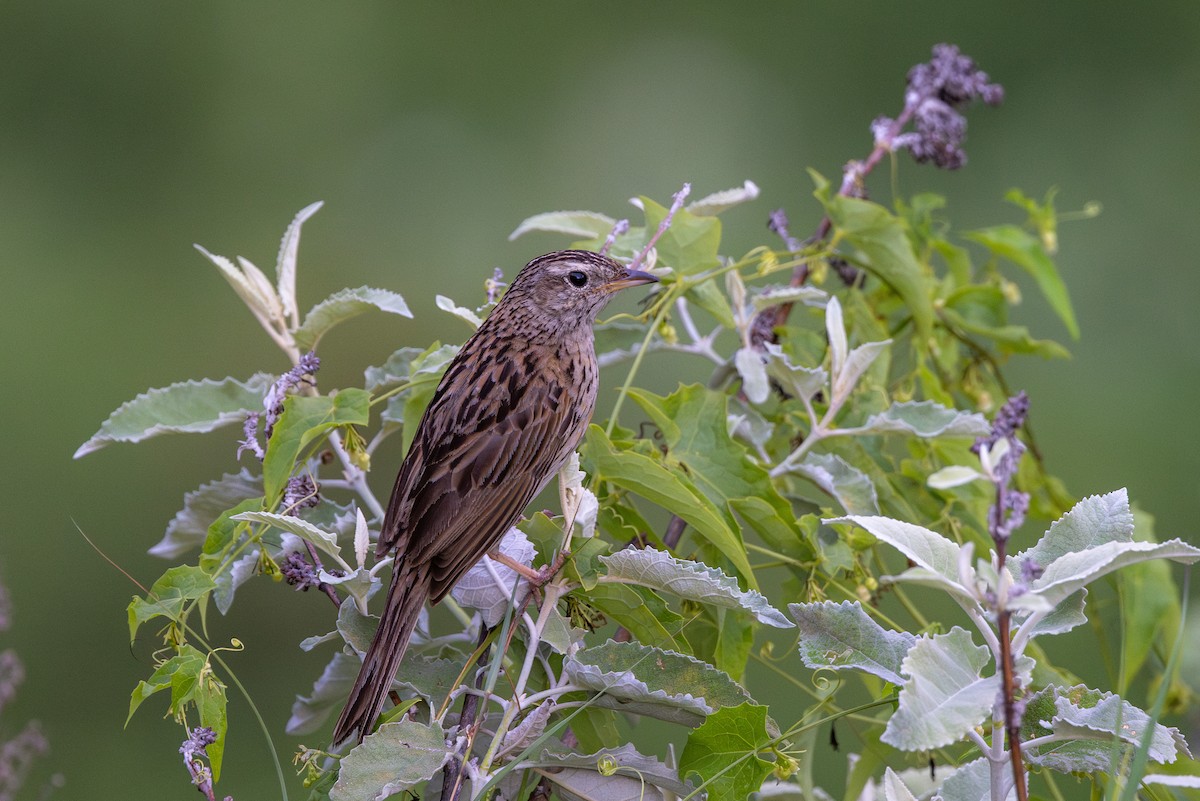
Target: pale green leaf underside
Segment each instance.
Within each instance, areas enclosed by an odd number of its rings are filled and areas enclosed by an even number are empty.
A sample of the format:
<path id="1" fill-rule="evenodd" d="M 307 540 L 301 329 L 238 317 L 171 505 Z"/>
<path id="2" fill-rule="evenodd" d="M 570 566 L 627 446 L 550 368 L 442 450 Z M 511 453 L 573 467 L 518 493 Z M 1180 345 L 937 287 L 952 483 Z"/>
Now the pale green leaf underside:
<path id="1" fill-rule="evenodd" d="M 445 743 L 445 734 L 439 726 L 422 724 L 411 719 L 383 725 L 341 760 L 339 777 L 329 794 L 331 801 L 378 801 L 411 788 L 433 776 L 444 764 L 452 752 Z"/>
<path id="2" fill-rule="evenodd" d="M 229 377 L 218 381 L 207 379 L 182 382 L 162 388 L 152 389 L 121 405 L 102 424 L 98 432 L 76 450 L 74 456 L 76 460 L 113 442 L 138 442 L 158 435 L 172 433 L 204 433 L 229 424 L 242 422 L 248 413 L 261 410 L 263 397 L 274 378 L 259 372 L 244 382 Z"/>
<path id="3" fill-rule="evenodd" d="M 904 680 L 900 673 L 904 658 L 917 641 L 915 636 L 907 632 L 890 631 L 883 628 L 866 614 L 859 603 L 846 601 L 839 603 L 827 601 L 819 603 L 789 604 L 789 611 L 801 629 L 799 648 L 804 664 L 813 669 L 842 669 L 851 668 L 868 672 L 896 685 L 904 684 Z"/>
<path id="4" fill-rule="evenodd" d="M 983 415 L 976 413 L 967 413 L 945 407 L 933 401 L 911 401 L 895 403 L 885 411 L 871 416 L 862 427 L 853 430 L 863 433 L 908 433 L 925 438 L 945 436 L 980 436 L 988 433 L 990 427 Z"/>
<path id="5" fill-rule="evenodd" d="M 510 241 L 532 231 L 555 233 L 586 239 L 606 237 L 615 224 L 616 220 L 603 214 L 589 211 L 558 211 L 538 214 L 525 219 L 509 236 Z"/>
<path id="6" fill-rule="evenodd" d="M 293 534 L 312 544 L 325 553 L 340 560 L 340 547 L 338 546 L 336 534 L 325 531 L 298 517 L 267 512 L 244 512 L 230 518 L 236 520 L 270 525 Z"/>
<path id="7" fill-rule="evenodd" d="M 966 630 L 956 627 L 948 633 L 920 639 L 909 651 L 903 662 L 901 672 L 909 677 L 900 692 L 898 708 L 889 720 L 880 740 L 902 750 L 915 751 L 941 747 L 957 741 L 983 720 L 995 700 L 998 683 L 996 676 L 981 678 L 981 670 L 991 660 L 987 646 L 976 646 Z"/>
<path id="8" fill-rule="evenodd" d="M 223 513 L 242 501 L 262 494 L 261 477 L 252 475 L 244 469 L 236 474 L 226 474 L 219 479 L 202 485 L 184 496 L 184 506 L 169 522 L 163 537 L 156 545 L 149 549 L 149 554 L 166 559 L 174 559 L 195 548 L 199 548 L 204 543 L 210 525 Z"/>
<path id="9" fill-rule="evenodd" d="M 736 580 L 718 569 L 696 562 L 678 559 L 662 551 L 652 548 L 638 549 L 628 548 L 598 559 L 607 567 L 609 579 L 636 584 L 707 605 L 748 611 L 763 623 L 778 628 L 790 628 L 794 625 L 760 593 L 754 590 L 742 591 Z"/>
<path id="10" fill-rule="evenodd" d="M 638 644 L 610 642 L 583 650 L 564 661 L 564 670 L 573 684 L 602 693 L 596 701 L 600 705 L 692 726 L 698 725 L 704 717 L 720 707 L 740 704 L 752 700 L 746 691 L 727 674 L 698 659 L 675 652 Z"/>
<path id="11" fill-rule="evenodd" d="M 314 348 L 322 336 L 337 324 L 373 309 L 412 318 L 412 313 L 401 295 L 391 291 L 363 286 L 358 288 L 341 290 L 313 307 L 293 334 L 294 339 L 299 349 L 308 350 Z"/>

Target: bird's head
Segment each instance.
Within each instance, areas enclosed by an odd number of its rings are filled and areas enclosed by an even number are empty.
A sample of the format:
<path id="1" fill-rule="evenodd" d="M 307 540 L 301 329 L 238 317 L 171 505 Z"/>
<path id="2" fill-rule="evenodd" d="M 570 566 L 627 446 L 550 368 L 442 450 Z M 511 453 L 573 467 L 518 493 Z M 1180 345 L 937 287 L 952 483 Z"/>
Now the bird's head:
<path id="1" fill-rule="evenodd" d="M 598 313 L 619 290 L 658 281 L 653 275 L 637 270 L 631 270 L 611 258 L 594 252 L 581 250 L 567 250 L 547 254 L 531 261 L 519 272 L 500 305 L 519 302 L 565 326 L 591 324 Z"/>

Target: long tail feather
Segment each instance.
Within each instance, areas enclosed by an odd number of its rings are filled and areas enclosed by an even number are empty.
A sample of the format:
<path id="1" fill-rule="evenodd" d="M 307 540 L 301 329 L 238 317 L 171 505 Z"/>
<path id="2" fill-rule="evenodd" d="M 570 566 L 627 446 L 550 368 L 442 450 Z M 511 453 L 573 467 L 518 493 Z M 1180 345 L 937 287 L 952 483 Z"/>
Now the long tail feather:
<path id="1" fill-rule="evenodd" d="M 429 592 L 430 583 L 427 565 L 404 565 L 393 577 L 378 630 L 364 658 L 361 670 L 334 730 L 333 744 L 340 744 L 353 737 L 360 741 L 370 730 L 383 705 Z"/>

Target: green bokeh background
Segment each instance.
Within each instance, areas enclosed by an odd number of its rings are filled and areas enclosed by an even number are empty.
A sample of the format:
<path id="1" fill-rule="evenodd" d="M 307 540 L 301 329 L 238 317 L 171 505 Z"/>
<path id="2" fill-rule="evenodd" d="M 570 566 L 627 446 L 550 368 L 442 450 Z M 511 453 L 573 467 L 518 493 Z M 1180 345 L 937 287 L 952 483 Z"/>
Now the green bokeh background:
<path id="1" fill-rule="evenodd" d="M 318 198 L 327 205 L 305 228 L 300 254 L 300 294 L 305 308 L 340 287 L 370 284 L 403 292 L 416 319 L 360 319 L 328 338 L 322 379 L 328 387 L 353 380 L 400 345 L 463 337 L 465 328 L 432 306 L 435 291 L 475 304 L 483 277 L 562 244 L 555 237 L 505 238 L 521 218 L 551 208 L 589 208 L 622 215 L 632 194 L 666 198 L 686 179 L 699 195 L 754 179 L 762 199 L 725 217 L 728 254 L 769 240 L 762 225 L 770 208 L 786 206 L 799 233 L 817 222 L 806 166 L 835 177 L 846 159 L 866 155 L 872 117 L 899 111 L 904 73 L 939 41 L 955 41 L 1008 89 L 1004 107 L 971 112 L 967 170 L 946 174 L 899 160 L 900 190 L 942 192 L 959 229 L 1021 218 L 1000 199 L 1014 185 L 1036 196 L 1058 185 L 1060 210 L 1102 201 L 1103 217 L 1063 227 L 1059 263 L 1084 333 L 1070 362 L 1022 362 L 1009 375 L 1032 396 L 1035 427 L 1051 467 L 1079 495 L 1128 486 L 1135 502 L 1157 515 L 1160 534 L 1196 540 L 1198 454 L 1194 411 L 1199 363 L 1196 187 L 1200 181 L 1200 4 L 1185 2 L 1125 6 L 1089 3 L 632 3 L 458 4 L 291 2 L 26 2 L 0 4 L 0 336 L 3 340 L 6 517 L 0 542 L 0 577 L 12 594 L 16 619 L 0 645 L 18 649 L 29 675 L 0 722 L 0 737 L 35 716 L 53 746 L 37 777 L 60 771 L 65 798 L 194 798 L 177 755 L 178 728 L 157 718 L 157 698 L 122 731 L 130 689 L 147 671 L 152 641 L 127 646 L 124 607 L 135 588 L 86 545 L 77 527 L 134 577 L 148 584 L 167 566 L 146 555 L 187 490 L 231 467 L 236 432 L 110 447 L 77 463 L 70 456 L 113 408 L 139 391 L 186 378 L 282 370 L 284 360 L 192 243 L 271 267 L 282 230 L 296 210 Z M 328 620 L 321 598 L 256 581 L 220 631 L 242 637 L 247 650 L 231 658 L 274 730 L 282 731 L 293 691 L 318 673 L 326 655 L 301 654 L 295 644 Z M 265 749 L 240 698 L 234 700 L 223 790 L 241 800 L 275 796 Z M 1042 300 L 1028 287 L 1019 318 L 1040 336 L 1067 337 Z M 398 455 L 380 454 L 378 485 L 385 486 Z M 887 169 L 871 179 L 876 199 L 889 198 Z M 285 759 L 296 741 L 279 737 Z"/>

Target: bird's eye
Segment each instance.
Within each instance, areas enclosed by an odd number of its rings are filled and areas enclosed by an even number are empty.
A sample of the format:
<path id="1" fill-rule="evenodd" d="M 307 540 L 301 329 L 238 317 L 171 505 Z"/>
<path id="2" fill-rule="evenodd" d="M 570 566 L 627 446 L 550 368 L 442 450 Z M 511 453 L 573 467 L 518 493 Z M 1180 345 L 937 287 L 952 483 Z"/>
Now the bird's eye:
<path id="1" fill-rule="evenodd" d="M 576 270 L 578 271 L 571 271 L 567 276 L 568 281 L 574 286 L 578 288 L 581 288 L 587 285 L 588 281 L 587 275 L 584 272 Z"/>

